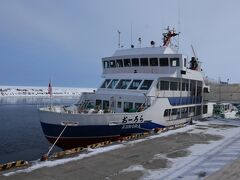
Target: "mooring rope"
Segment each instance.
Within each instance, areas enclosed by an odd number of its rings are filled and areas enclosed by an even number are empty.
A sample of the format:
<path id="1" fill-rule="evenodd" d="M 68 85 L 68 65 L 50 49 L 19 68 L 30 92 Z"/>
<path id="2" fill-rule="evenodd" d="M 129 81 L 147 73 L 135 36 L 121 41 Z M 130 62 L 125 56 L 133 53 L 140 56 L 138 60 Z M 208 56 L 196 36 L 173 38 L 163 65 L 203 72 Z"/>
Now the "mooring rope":
<path id="1" fill-rule="evenodd" d="M 66 122 L 66 124 L 62 131 L 54 143 L 51 147 L 46 155 L 48 157 L 53 148 L 61 136 L 67 127 L 68 125 Z"/>

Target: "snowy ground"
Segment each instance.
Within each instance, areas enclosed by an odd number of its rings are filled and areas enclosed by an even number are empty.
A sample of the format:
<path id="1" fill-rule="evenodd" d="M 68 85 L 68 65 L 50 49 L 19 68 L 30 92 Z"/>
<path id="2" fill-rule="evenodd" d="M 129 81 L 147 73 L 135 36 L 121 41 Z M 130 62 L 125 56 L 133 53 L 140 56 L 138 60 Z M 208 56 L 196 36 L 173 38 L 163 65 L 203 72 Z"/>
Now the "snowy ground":
<path id="1" fill-rule="evenodd" d="M 26 97 L 41 96 L 39 97 L 49 96 L 48 93 L 48 87 L 33 87 L 15 86 L 0 86 L 0 97 L 14 97 L 18 96 L 22 97 Z M 52 87 L 52 92 L 53 96 L 77 96 L 81 95 L 82 92 L 91 92 L 96 89 L 92 88 L 75 88 L 57 87 Z"/>
<path id="2" fill-rule="evenodd" d="M 232 112 L 228 112 L 224 114 L 226 119 L 235 119 L 236 117 L 236 115 L 237 111 L 230 111 Z"/>
<path id="3" fill-rule="evenodd" d="M 196 124 L 200 125 L 201 129 L 194 128 L 190 133 L 200 133 L 218 135 L 225 137 L 222 140 L 209 142 L 211 144 L 196 144 L 188 149 L 191 153 L 189 156 L 169 160 L 174 163 L 171 168 L 166 169 L 162 170 L 150 171 L 146 172 L 144 177 L 141 179 L 187 179 L 191 180 L 198 179 L 203 179 L 219 170 L 236 159 L 240 156 L 240 127 L 236 128 L 225 129 L 225 130 L 217 128 L 206 128 L 209 124 L 209 122 L 199 122 Z M 214 125 L 219 124 L 223 124 L 221 125 L 227 124 L 229 125 L 240 126 L 240 121 L 234 120 L 231 122 L 227 122 L 223 120 L 215 120 L 212 122 Z"/>
<path id="4" fill-rule="evenodd" d="M 185 150 L 190 151 L 186 156 L 175 158 L 171 158 L 163 153 L 156 153 L 152 158 L 152 162 L 157 159 L 165 158 L 171 165 L 164 168 L 147 168 L 141 163 L 136 162 L 141 162 L 139 159 L 134 161 L 127 167 L 118 169 L 117 172 L 111 173 L 105 176 L 105 179 L 120 179 L 119 176 L 126 175 L 125 178 L 130 178 L 131 173 L 141 172 L 140 176 L 136 176 L 140 179 L 192 179 L 200 179 L 205 178 L 220 169 L 227 164 L 229 164 L 240 156 L 240 120 L 224 119 L 218 118 L 220 119 L 211 119 L 210 121 L 198 122 L 194 125 L 181 128 L 141 139 L 120 144 L 116 144 L 106 147 L 95 149 L 91 149 L 86 153 L 81 154 L 76 157 L 74 157 L 52 161 L 42 162 L 37 162 L 32 166 L 26 169 L 16 171 L 4 174 L 5 178 L 7 175 L 10 179 L 19 178 L 16 175 L 24 173 L 21 177 L 26 178 L 34 178 L 39 172 L 34 172 L 39 169 L 56 166 L 59 167 L 51 171 L 60 171 L 59 168 L 68 169 L 78 169 L 75 173 L 82 173 L 77 164 L 78 161 L 81 166 L 84 159 L 99 156 L 97 162 L 93 162 L 93 164 L 99 163 L 101 155 L 112 151 L 121 150 L 127 154 L 127 148 L 133 148 L 142 143 L 147 143 L 152 140 L 156 140 L 160 143 L 160 138 L 164 137 L 165 142 L 172 135 L 178 135 L 178 133 L 184 133 L 200 135 L 207 138 L 210 135 L 221 137 L 220 140 L 218 139 L 211 141 L 196 143 Z M 94 169 L 95 172 L 100 171 L 104 175 L 104 170 L 100 170 L 105 166 L 99 167 L 98 165 L 98 169 Z M 117 164 L 121 164 L 121 160 L 124 159 L 125 154 L 121 159 L 117 158 Z M 108 157 L 107 153 L 103 159 L 114 157 L 112 153 Z M 142 151 L 140 159 L 144 159 L 144 155 Z M 151 147 L 147 147 L 147 152 L 151 151 Z M 87 173 L 83 176 L 87 178 L 88 174 Z M 181 141 L 181 139 L 176 139 L 176 141 Z M 90 178 L 94 175 L 90 173 Z M 39 171 L 42 173 L 47 171 Z M 87 162 L 91 163 L 88 159 Z M 128 157 L 128 163 L 130 160 Z M 73 162 L 70 165 L 69 162 Z M 65 168 L 65 164 L 68 163 Z"/>

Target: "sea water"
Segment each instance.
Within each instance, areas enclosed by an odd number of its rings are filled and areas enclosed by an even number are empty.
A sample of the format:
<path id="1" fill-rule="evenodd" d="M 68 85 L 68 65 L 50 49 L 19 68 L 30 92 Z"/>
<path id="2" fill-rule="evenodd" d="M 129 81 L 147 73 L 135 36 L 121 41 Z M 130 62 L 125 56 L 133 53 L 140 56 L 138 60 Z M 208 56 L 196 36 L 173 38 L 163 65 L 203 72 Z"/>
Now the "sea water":
<path id="1" fill-rule="evenodd" d="M 49 105 L 50 103 L 50 99 L 45 97 L 4 97 L 0 99 L 0 164 L 12 161 L 19 160 L 26 160 L 30 161 L 39 159 L 42 155 L 46 153 L 51 145 L 45 138 L 40 125 L 38 112 L 38 108 Z M 55 104 L 66 104 L 64 105 L 75 103 L 79 97 L 59 97 L 57 98 L 53 98 L 52 103 Z M 55 147 L 53 151 L 60 151 L 60 148 Z"/>

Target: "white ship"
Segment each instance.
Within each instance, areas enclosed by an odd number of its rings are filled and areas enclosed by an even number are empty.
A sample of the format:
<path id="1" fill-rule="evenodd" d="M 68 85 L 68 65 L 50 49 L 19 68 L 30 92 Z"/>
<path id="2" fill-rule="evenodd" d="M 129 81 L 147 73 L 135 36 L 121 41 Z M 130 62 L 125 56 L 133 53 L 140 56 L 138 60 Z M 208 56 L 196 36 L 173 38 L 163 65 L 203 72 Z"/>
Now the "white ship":
<path id="1" fill-rule="evenodd" d="M 57 145 L 64 148 L 83 146 L 97 142 L 108 140 L 114 140 L 127 135 L 152 131 L 156 131 L 160 128 L 189 122 L 193 119 L 199 119 L 212 115 L 212 104 L 204 101 L 204 94 L 209 92 L 209 87 L 205 84 L 200 62 L 195 56 L 190 59 L 186 56 L 174 50 L 171 46 L 171 39 L 178 34 L 168 28 L 166 33 L 163 34 L 163 45 L 157 47 L 153 41 L 151 43 L 149 47 L 139 48 L 132 47 L 128 49 L 119 48 L 112 56 L 108 57 L 102 58 L 102 63 L 103 71 L 102 76 L 104 79 L 100 87 L 95 91 L 91 93 L 83 93 L 76 104 L 69 106 L 52 106 L 40 108 L 39 111 L 41 125 L 46 138 L 52 143 L 59 137 Z"/>

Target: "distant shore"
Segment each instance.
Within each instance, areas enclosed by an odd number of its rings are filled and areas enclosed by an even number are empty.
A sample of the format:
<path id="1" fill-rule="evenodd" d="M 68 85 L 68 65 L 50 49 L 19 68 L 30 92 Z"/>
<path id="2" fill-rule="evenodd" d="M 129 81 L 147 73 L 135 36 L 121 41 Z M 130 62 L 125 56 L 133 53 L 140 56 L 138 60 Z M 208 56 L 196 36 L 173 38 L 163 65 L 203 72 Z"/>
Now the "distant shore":
<path id="1" fill-rule="evenodd" d="M 0 98 L 3 97 L 45 97 L 49 96 L 48 91 L 48 87 L 41 87 L 19 86 L 0 86 Z M 82 92 L 91 92 L 96 89 L 94 88 L 81 88 L 63 87 L 52 87 L 52 95 L 56 97 L 57 96 L 80 96 Z"/>

